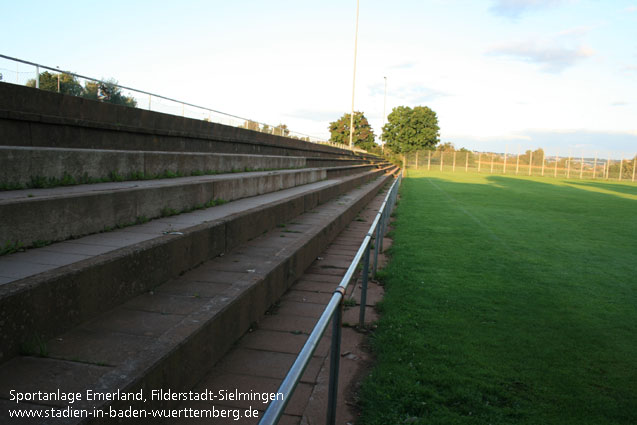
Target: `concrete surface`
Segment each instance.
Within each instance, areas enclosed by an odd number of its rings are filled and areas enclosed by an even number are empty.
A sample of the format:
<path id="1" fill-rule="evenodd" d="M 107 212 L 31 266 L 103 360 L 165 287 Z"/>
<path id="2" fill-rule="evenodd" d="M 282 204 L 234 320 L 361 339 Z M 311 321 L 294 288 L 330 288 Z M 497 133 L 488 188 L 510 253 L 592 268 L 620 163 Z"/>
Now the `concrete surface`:
<path id="1" fill-rule="evenodd" d="M 374 195 L 384 180 L 378 180 L 352 190 L 338 199 L 326 203 L 288 221 L 285 227 L 278 227 L 176 279 L 76 327 L 46 342 L 47 358 L 17 357 L 0 366 L 0 398 L 7 399 L 6 390 L 15 385 L 13 380 L 20 379 L 20 388 L 88 388 L 98 391 L 112 391 L 119 389 L 130 391 L 172 388 L 178 390 L 193 388 L 232 345 L 235 340 L 253 326 L 320 253 Z M 236 376 L 248 371 L 268 371 L 260 379 L 273 388 L 295 356 L 288 352 L 277 352 L 251 364 L 247 359 L 252 353 L 263 353 L 258 347 L 259 341 L 254 340 L 237 348 L 240 357 L 221 361 L 216 365 L 226 381 L 218 381 L 227 388 L 242 381 Z M 299 391 L 299 402 L 289 405 L 287 423 L 294 423 L 302 412 L 303 398 L 311 392 L 311 387 L 305 385 L 316 381 L 320 368 L 320 358 L 308 370 Z M 53 362 L 58 362 L 64 372 L 78 363 L 91 373 L 74 372 L 50 374 L 37 372 L 47 368 Z M 177 403 L 159 401 L 155 403 L 136 403 L 133 407 L 173 408 Z M 98 404 L 123 408 L 130 405 L 127 401 Z M 208 292 L 191 292 L 201 285 L 211 285 Z M 90 423 L 112 423 L 105 419 L 95 419 Z M 311 328 L 312 317 L 304 317 L 307 321 L 307 328 Z M 285 230 L 306 228 L 298 234 Z M 87 403 L 77 403 L 76 408 L 89 407 Z M 296 320 L 292 325 L 296 331 L 300 322 Z M 34 373 L 15 374 L 28 369 Z M 266 318 L 279 318 L 284 315 L 270 315 Z M 149 420 L 134 423 L 155 423 Z M 276 367 L 265 361 L 269 358 Z"/>
<path id="2" fill-rule="evenodd" d="M 92 235 L 64 244 L 63 248 L 68 254 L 69 246 L 90 245 L 87 250 L 106 251 L 69 264 L 44 264 L 33 257 L 48 257 L 50 252 L 57 254 L 57 244 L 0 258 L 0 274 L 6 283 L 0 285 L 0 363 L 15 355 L 24 340 L 36 334 L 47 338 L 111 308 L 216 256 L 234 248 L 281 224 L 381 175 L 381 170 L 340 179 L 325 181 L 237 201 L 213 208 L 161 219 L 137 226 L 112 232 Z M 288 240 L 294 239 L 295 234 L 287 233 Z M 336 202 L 337 207 L 345 206 L 345 202 Z"/>
<path id="3" fill-rule="evenodd" d="M 141 172 L 148 176 L 159 175 L 167 171 L 188 176 L 193 172 L 226 173 L 248 170 L 266 170 L 302 168 L 306 166 L 306 158 L 289 156 L 254 155 L 187 152 L 168 152 L 146 151 L 59 148 L 12 146 L 0 146 L 0 183 L 11 184 L 28 184 L 35 176 L 62 179 L 67 173 L 78 181 L 85 176 L 97 179 L 104 178 L 115 172 L 124 177 Z M 337 159 L 330 164 L 334 166 L 338 165 Z"/>

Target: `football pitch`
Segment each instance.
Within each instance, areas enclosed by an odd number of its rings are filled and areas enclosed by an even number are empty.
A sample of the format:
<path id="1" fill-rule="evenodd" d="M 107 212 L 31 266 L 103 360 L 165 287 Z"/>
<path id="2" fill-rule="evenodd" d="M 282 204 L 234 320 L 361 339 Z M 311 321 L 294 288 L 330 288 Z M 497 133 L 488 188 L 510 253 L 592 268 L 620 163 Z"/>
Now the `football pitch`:
<path id="1" fill-rule="evenodd" d="M 362 424 L 637 424 L 637 185 L 627 183 L 419 171 L 409 171 L 403 182 L 395 219 L 390 264 L 378 274 L 386 286 L 386 295 L 379 307 L 382 315 L 371 342 L 377 361 L 361 390 Z"/>

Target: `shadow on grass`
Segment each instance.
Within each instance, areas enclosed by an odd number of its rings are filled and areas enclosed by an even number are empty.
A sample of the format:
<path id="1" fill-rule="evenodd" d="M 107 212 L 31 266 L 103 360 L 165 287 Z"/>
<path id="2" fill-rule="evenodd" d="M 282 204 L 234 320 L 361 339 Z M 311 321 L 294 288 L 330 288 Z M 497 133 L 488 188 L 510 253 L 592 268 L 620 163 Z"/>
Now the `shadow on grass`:
<path id="1" fill-rule="evenodd" d="M 637 196 L 637 184 L 628 183 L 624 184 L 618 183 L 594 182 L 567 181 L 568 185 L 582 186 L 594 188 L 607 190 Z"/>

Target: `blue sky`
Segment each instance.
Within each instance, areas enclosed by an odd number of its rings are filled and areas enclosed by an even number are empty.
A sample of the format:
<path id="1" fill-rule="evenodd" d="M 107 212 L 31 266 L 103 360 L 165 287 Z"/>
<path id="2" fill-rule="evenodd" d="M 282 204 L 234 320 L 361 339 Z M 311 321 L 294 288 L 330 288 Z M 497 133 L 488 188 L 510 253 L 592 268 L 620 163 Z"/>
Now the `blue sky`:
<path id="1" fill-rule="evenodd" d="M 477 150 L 511 152 L 544 146 L 546 153 L 627 156 L 637 153 L 637 0 L 456 0 L 398 1 L 361 0 L 355 109 L 364 111 L 378 136 L 383 121 L 384 77 L 388 80 L 387 113 L 398 105 L 428 105 L 438 113 L 442 140 Z M 356 1 L 239 1 L 115 2 L 5 2 L 0 20 L 0 53 L 100 78 L 115 78 L 122 84 L 264 122 L 285 123 L 293 130 L 328 138 L 327 124 L 350 110 Z"/>

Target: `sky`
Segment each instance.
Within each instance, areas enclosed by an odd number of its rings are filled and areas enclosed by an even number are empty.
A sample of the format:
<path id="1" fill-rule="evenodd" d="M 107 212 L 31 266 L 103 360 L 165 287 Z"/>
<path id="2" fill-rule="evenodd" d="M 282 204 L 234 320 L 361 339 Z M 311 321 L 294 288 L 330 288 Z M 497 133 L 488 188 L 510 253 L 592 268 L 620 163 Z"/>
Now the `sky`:
<path id="1" fill-rule="evenodd" d="M 637 151 L 637 0 L 373 0 L 361 0 L 360 5 L 354 110 L 363 112 L 379 137 L 385 117 L 396 106 L 429 106 L 438 114 L 442 141 L 475 150 L 513 153 L 541 147 L 550 155 L 633 157 Z M 66 2 L 56 3 L 32 1 L 4 2 L 0 16 L 0 53 L 97 78 L 115 78 L 120 84 L 274 125 L 285 122 L 291 130 L 327 139 L 329 123 L 350 112 L 352 97 L 356 0 L 291 1 L 156 1 Z M 8 80 L 16 65 L 0 60 L 0 70 Z"/>

